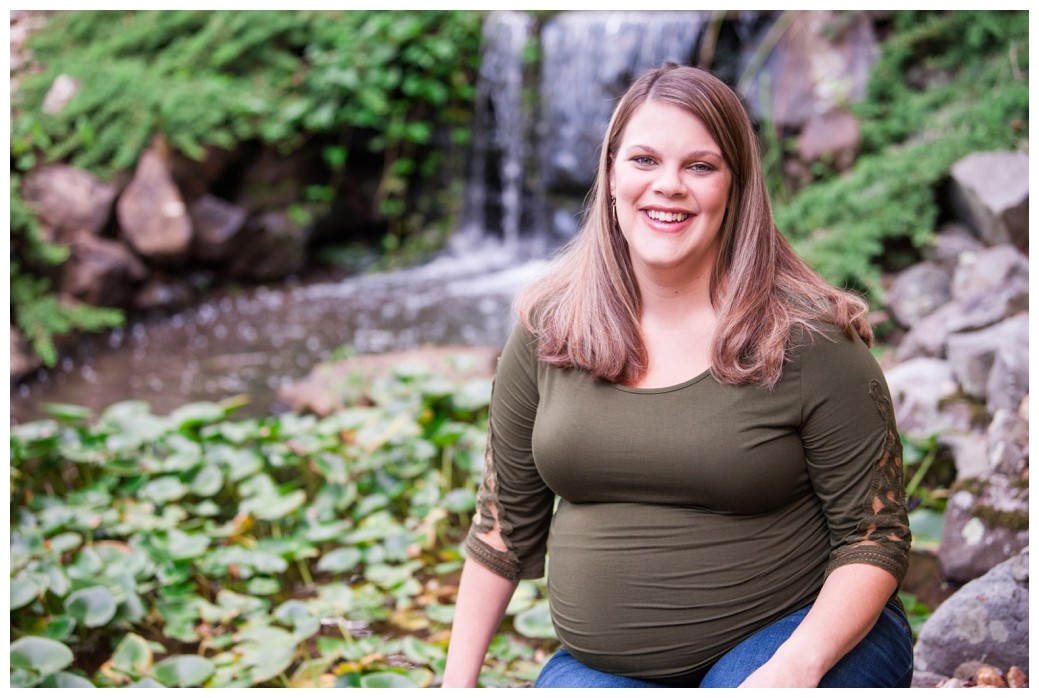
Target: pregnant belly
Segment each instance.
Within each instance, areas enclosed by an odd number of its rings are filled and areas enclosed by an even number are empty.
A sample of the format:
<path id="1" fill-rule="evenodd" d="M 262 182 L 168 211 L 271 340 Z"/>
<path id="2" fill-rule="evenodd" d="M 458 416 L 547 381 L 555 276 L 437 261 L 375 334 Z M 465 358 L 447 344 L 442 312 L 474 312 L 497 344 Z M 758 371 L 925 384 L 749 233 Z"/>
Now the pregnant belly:
<path id="1" fill-rule="evenodd" d="M 825 524 L 812 502 L 796 503 L 765 515 L 746 517 L 723 516 L 692 508 L 624 503 L 573 504 L 561 500 L 553 522 L 549 546 L 548 584 L 553 620 L 562 644 L 577 658 L 592 667 L 612 673 L 648 678 L 674 676 L 701 669 L 754 631 L 812 601 L 818 591 L 829 553 Z"/>

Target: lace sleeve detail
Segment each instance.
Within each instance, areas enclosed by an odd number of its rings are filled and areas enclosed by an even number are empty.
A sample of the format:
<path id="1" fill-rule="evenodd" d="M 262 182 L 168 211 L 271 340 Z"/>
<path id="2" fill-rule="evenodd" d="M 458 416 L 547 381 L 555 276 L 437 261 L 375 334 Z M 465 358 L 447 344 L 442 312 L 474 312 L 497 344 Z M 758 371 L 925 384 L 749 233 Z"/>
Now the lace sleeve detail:
<path id="1" fill-rule="evenodd" d="M 476 511 L 465 544 L 468 555 L 498 575 L 510 580 L 519 580 L 521 571 L 521 562 L 509 539 L 511 528 L 502 513 L 501 506 L 498 500 L 498 478 L 494 466 L 492 429 L 489 425 L 482 481 L 478 492 Z"/>
<path id="2" fill-rule="evenodd" d="M 855 563 L 866 563 L 888 570 L 901 584 L 908 566 L 908 552 L 911 541 L 905 498 L 901 440 L 897 431 L 892 405 L 879 380 L 872 379 L 869 384 L 869 394 L 880 412 L 886 426 L 883 448 L 873 467 L 872 484 L 869 494 L 862 504 L 862 515 L 853 540 L 832 553 L 826 572 L 828 574 L 841 565 Z"/>

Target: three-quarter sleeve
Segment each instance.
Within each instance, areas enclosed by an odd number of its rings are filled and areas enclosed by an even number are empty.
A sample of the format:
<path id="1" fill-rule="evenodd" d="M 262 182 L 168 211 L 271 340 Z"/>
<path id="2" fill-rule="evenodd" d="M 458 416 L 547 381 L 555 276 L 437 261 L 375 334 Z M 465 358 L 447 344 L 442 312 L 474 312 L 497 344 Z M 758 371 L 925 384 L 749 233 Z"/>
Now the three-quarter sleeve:
<path id="1" fill-rule="evenodd" d="M 831 333 L 815 336 L 812 344 L 801 351 L 801 433 L 808 469 L 814 489 L 821 501 L 829 527 L 832 553 L 826 570 L 827 574 L 843 564 L 866 563 L 886 569 L 901 584 L 906 572 L 911 541 L 905 497 L 902 449 L 888 387 L 878 363 L 862 341 Z"/>
<path id="2" fill-rule="evenodd" d="M 546 544 L 553 510 L 554 494 L 543 481 L 534 462 L 531 440 L 539 401 L 535 339 L 528 333 L 517 327 L 510 337 L 499 360 L 493 384 L 484 470 L 477 500 L 477 511 L 465 542 L 465 550 L 468 556 L 506 579 L 536 578 L 544 575 Z"/>

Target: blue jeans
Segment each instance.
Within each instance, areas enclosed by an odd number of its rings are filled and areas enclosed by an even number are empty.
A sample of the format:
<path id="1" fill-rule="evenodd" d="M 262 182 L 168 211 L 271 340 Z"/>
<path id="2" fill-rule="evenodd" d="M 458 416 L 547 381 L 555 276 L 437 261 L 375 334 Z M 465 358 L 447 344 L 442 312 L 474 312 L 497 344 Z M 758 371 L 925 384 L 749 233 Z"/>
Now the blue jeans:
<path id="1" fill-rule="evenodd" d="M 910 627 L 902 610 L 892 603 L 888 603 L 874 627 L 867 636 L 826 673 L 820 683 L 820 687 L 832 688 L 847 687 L 909 687 L 912 679 L 913 649 Z M 808 606 L 775 622 L 754 634 L 726 653 L 703 674 L 698 683 L 696 676 L 690 677 L 688 687 L 736 687 L 771 657 L 776 650 L 793 632 L 810 610 Z M 548 660 L 536 681 L 535 688 L 642 688 L 671 687 L 675 685 L 613 675 L 587 667 L 562 648 Z"/>

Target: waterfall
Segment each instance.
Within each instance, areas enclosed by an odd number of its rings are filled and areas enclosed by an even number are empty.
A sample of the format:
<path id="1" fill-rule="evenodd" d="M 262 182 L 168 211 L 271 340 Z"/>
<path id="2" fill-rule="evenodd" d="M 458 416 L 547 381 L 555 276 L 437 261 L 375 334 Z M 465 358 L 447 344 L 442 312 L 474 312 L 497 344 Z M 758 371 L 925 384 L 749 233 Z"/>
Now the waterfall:
<path id="1" fill-rule="evenodd" d="M 571 11 L 556 14 L 539 27 L 531 14 L 513 11 L 489 12 L 484 28 L 484 48 L 478 84 L 472 162 L 462 225 L 452 244 L 454 250 L 471 249 L 493 238 L 506 248 L 531 253 L 554 247 L 574 233 L 585 197 L 595 175 L 600 143 L 616 100 L 635 76 L 652 66 L 667 60 L 695 64 L 697 47 L 712 14 L 706 11 Z M 528 56 L 532 45 L 539 49 L 540 69 L 536 71 Z"/>

